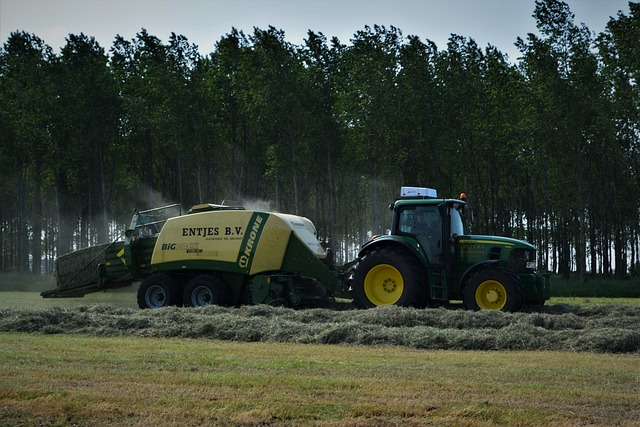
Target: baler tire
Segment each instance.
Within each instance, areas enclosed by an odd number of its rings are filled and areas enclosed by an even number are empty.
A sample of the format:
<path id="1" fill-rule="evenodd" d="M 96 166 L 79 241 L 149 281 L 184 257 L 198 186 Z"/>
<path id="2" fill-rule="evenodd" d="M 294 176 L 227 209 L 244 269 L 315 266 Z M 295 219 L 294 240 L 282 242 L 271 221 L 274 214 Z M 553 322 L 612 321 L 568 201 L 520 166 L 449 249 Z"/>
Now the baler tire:
<path id="1" fill-rule="evenodd" d="M 188 282 L 183 293 L 183 302 L 185 307 L 201 307 L 211 305 L 218 305 L 225 306 L 230 304 L 229 289 L 226 283 L 214 275 L 202 274 L 195 277 Z"/>
<path id="2" fill-rule="evenodd" d="M 158 308 L 176 305 L 178 293 L 178 286 L 176 280 L 171 276 L 166 274 L 158 273 L 149 277 L 142 282 L 138 290 L 137 299 L 138 305 L 141 309 Z"/>
<path id="3" fill-rule="evenodd" d="M 463 292 L 463 300 L 464 306 L 468 309 L 476 311 L 483 310 L 498 310 L 506 312 L 514 312 L 519 311 L 522 307 L 524 299 L 524 291 L 523 286 L 518 277 L 509 271 L 501 268 L 485 268 L 474 274 L 469 280 Z"/>
<path id="4" fill-rule="evenodd" d="M 426 288 L 425 275 L 418 260 L 404 251 L 393 248 L 373 249 L 361 259 L 355 269 L 353 278 L 352 291 L 354 302 L 359 308 L 371 308 L 382 305 L 412 306 L 419 307 L 425 305 L 425 292 Z"/>

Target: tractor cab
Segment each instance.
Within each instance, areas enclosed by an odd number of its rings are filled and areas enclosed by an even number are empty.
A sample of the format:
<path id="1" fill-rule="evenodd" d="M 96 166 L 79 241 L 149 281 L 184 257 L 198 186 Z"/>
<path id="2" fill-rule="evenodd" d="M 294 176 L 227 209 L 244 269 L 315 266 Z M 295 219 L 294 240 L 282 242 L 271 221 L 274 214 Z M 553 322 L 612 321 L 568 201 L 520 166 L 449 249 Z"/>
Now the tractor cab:
<path id="1" fill-rule="evenodd" d="M 444 267 L 450 259 L 448 255 L 451 249 L 451 245 L 458 236 L 464 235 L 463 211 L 466 204 L 463 200 L 451 199 L 438 199 L 436 190 L 423 188 L 402 187 L 402 197 L 390 206 L 393 211 L 391 235 L 404 236 L 416 239 L 422 248 L 430 265 Z"/>

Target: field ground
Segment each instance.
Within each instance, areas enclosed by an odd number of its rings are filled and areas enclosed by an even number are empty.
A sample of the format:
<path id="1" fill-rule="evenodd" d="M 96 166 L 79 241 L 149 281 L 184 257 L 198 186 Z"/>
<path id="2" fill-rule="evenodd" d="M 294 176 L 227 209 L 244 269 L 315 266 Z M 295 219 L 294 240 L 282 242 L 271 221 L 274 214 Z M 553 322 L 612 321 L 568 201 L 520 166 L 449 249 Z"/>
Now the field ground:
<path id="1" fill-rule="evenodd" d="M 243 343 L 213 340 L 0 333 L 0 424 L 8 426 L 27 425 L 51 426 L 58 425 L 92 426 L 96 425 L 163 426 L 203 425 L 276 426 L 306 425 L 319 426 L 440 426 L 640 426 L 640 374 L 637 356 L 587 353 L 546 352 L 434 351 L 402 348 L 280 343 Z"/>
<path id="2" fill-rule="evenodd" d="M 293 310 L 268 307 L 138 310 L 133 288 L 74 299 L 42 299 L 37 292 L 0 292 L 0 426 L 100 426 L 104 425 L 223 426 L 533 426 L 640 426 L 640 299 L 580 297 L 554 298 L 541 308 L 522 313 L 468 312 L 456 306 L 419 310 L 394 307 L 371 310 Z"/>

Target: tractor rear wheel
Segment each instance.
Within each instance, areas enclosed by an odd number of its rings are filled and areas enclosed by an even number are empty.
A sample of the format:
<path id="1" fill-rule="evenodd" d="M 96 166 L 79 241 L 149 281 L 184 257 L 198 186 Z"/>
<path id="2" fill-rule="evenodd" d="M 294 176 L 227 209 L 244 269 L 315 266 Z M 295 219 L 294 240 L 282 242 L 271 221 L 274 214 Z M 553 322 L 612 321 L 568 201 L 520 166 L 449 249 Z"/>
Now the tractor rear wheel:
<path id="1" fill-rule="evenodd" d="M 470 278 L 467 285 L 464 290 L 463 301 L 466 308 L 473 310 L 499 310 L 507 312 L 512 312 L 519 311 L 522 306 L 524 298 L 524 292 L 522 284 L 517 276 L 509 271 L 504 269 L 494 268 L 484 268 Z"/>
<path id="2" fill-rule="evenodd" d="M 211 305 L 228 305 L 228 286 L 220 279 L 214 275 L 203 274 L 195 277 L 188 282 L 185 288 L 183 296 L 184 307 L 199 307 Z"/>
<path id="3" fill-rule="evenodd" d="M 361 259 L 355 269 L 352 287 L 354 302 L 359 308 L 370 308 L 383 305 L 414 306 L 424 305 L 424 293 L 426 286 L 421 266 L 415 258 L 401 250 L 393 248 L 373 249 Z"/>
<path id="4" fill-rule="evenodd" d="M 141 309 L 166 307 L 167 306 L 176 305 L 177 301 L 177 294 L 178 288 L 177 283 L 174 278 L 166 274 L 154 274 L 143 281 L 138 290 L 137 299 L 138 305 Z"/>

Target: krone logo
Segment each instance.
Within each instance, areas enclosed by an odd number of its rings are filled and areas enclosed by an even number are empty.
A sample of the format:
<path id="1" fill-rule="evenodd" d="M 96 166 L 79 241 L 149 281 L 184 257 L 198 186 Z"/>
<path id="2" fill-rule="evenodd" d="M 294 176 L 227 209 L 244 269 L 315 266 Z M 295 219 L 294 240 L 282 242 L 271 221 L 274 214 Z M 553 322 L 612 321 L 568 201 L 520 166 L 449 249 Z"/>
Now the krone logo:
<path id="1" fill-rule="evenodd" d="M 250 230 L 245 237 L 244 249 L 243 250 L 238 258 L 238 266 L 244 269 L 248 269 L 250 265 L 256 241 L 259 237 L 263 223 L 264 217 L 256 214 L 252 225 Z"/>

